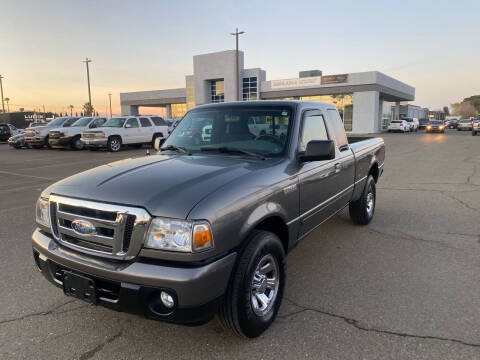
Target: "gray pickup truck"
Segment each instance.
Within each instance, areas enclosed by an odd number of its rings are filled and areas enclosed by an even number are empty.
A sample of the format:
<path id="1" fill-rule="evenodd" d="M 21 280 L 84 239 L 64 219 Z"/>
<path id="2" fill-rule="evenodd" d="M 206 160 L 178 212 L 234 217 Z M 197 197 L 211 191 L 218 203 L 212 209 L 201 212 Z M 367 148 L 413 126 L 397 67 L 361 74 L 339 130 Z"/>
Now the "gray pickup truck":
<path id="1" fill-rule="evenodd" d="M 188 324 L 204 323 L 217 313 L 222 324 L 239 335 L 256 337 L 266 330 L 276 317 L 284 293 L 286 253 L 322 223 L 348 206 L 353 223 L 367 225 L 375 213 L 376 183 L 382 173 L 386 146 L 381 138 L 357 138 L 348 142 L 340 115 L 333 105 L 313 102 L 287 101 L 249 101 L 199 106 L 189 111 L 164 143 L 155 141 L 156 155 L 121 160 L 86 171 L 53 184 L 43 191 L 36 204 L 36 221 L 38 225 L 32 236 L 34 262 L 46 278 L 69 295 L 90 303 L 166 321 Z M 195 141 L 195 134 L 206 127 L 212 131 L 201 142 Z M 258 134 L 252 125 L 259 122 L 271 124 Z"/>

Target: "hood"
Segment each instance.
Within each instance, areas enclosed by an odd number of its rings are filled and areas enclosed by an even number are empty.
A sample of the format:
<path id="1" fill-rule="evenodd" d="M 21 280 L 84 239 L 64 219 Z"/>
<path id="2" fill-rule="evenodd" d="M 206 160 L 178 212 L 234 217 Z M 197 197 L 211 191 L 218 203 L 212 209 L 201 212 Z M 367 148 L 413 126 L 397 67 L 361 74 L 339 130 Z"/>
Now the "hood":
<path id="1" fill-rule="evenodd" d="M 162 216 L 176 218 L 186 218 L 191 209 L 201 200 L 222 186 L 267 165 L 261 161 L 249 161 L 236 156 L 224 156 L 211 154 L 194 156 L 178 155 L 155 155 L 134 159 L 125 159 L 98 167 L 67 178 L 47 188 L 45 196 L 49 193 L 91 200 L 142 207 L 155 216 Z"/>

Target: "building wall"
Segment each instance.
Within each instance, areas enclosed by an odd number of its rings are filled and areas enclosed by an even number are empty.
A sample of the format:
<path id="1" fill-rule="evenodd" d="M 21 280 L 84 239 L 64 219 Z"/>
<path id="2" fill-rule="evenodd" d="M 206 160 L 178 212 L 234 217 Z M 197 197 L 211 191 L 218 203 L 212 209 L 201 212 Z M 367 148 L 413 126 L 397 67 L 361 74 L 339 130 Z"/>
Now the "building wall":
<path id="1" fill-rule="evenodd" d="M 236 91 L 235 87 L 236 79 L 236 59 L 235 61 L 236 54 L 235 50 L 229 50 L 227 51 L 194 56 L 193 63 L 195 88 L 195 101 L 196 105 L 211 103 L 209 80 L 224 79 L 224 94 L 225 102 L 232 101 L 236 101 Z M 244 53 L 239 50 L 239 64 L 240 74 L 243 73 L 244 65 Z M 241 94 L 241 81 L 239 81 L 238 88 L 239 93 Z"/>
<path id="2" fill-rule="evenodd" d="M 365 92 L 354 92 L 353 99 L 353 116 L 352 133 L 374 133 L 379 131 L 379 107 L 380 103 L 379 92 L 375 91 L 367 91 Z"/>

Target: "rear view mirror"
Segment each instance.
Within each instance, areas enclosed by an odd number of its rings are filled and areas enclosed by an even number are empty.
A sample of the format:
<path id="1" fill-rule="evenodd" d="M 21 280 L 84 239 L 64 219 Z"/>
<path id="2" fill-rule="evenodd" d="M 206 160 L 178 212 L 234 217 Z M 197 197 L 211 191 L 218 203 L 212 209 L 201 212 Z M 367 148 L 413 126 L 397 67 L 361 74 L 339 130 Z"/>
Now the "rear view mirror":
<path id="1" fill-rule="evenodd" d="M 155 137 L 154 145 L 154 149 L 157 151 L 159 151 L 161 147 L 165 141 L 166 140 L 165 138 L 157 137 L 156 139 Z"/>
<path id="2" fill-rule="evenodd" d="M 318 161 L 325 160 L 330 160 L 335 158 L 335 146 L 333 140 L 313 140 L 308 143 L 306 149 L 304 153 L 300 155 L 299 160 L 302 162 Z"/>

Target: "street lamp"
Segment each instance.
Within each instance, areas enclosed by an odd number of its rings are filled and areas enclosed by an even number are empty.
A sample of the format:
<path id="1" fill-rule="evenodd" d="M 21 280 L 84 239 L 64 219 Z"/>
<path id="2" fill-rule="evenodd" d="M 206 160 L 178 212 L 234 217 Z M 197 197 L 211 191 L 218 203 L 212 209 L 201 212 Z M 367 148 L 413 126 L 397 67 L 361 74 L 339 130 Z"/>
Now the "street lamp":
<path id="1" fill-rule="evenodd" d="M 90 104 L 88 111 L 89 109 L 90 114 L 87 114 L 91 116 L 92 107 L 91 96 L 90 82 L 89 69 L 89 63 L 93 61 L 87 57 L 85 61 L 83 61 L 86 65 L 87 78 L 88 88 L 89 106 Z"/>
<path id="2" fill-rule="evenodd" d="M 3 87 L 2 80 L 4 77 L 0 75 L 0 90 L 2 105 L 2 113 L 5 113 L 4 101 L 3 92 Z"/>
<path id="3" fill-rule="evenodd" d="M 110 111 L 110 118 L 112 118 L 112 107 L 111 98 L 112 94 L 110 93 L 108 93 L 109 97 Z"/>
<path id="4" fill-rule="evenodd" d="M 10 112 L 9 108 L 9 104 L 10 98 L 7 97 L 4 99 L 7 104 L 7 112 L 9 113 Z"/>
<path id="5" fill-rule="evenodd" d="M 234 35 L 236 38 L 236 100 L 238 101 L 240 100 L 239 93 L 239 49 L 238 51 L 239 45 L 239 35 L 246 33 L 243 31 L 238 32 L 238 28 L 237 27 L 235 33 L 230 33 L 230 35 Z"/>

